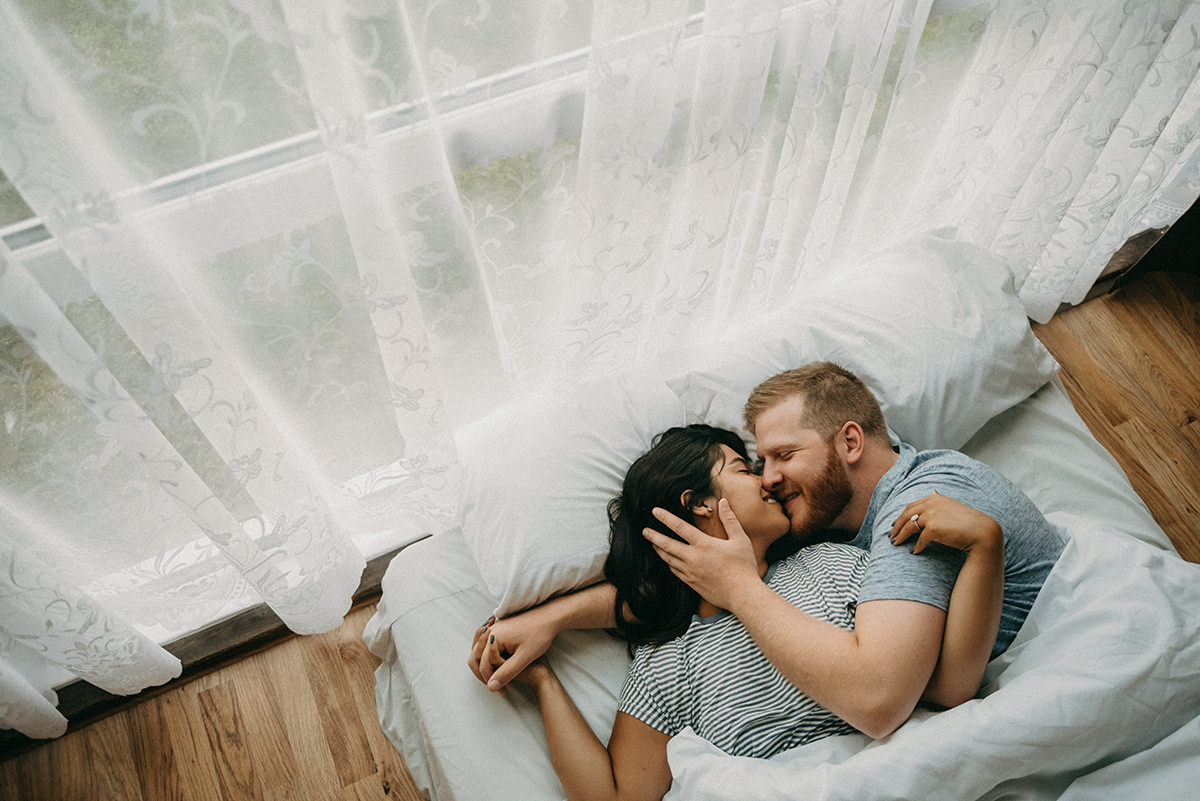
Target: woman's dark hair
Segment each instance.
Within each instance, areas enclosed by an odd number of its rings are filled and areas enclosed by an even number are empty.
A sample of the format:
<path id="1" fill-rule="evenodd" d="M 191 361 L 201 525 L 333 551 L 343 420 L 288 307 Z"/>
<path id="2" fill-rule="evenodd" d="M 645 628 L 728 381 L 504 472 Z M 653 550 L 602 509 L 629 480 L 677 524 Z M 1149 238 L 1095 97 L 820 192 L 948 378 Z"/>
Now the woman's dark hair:
<path id="1" fill-rule="evenodd" d="M 632 644 L 661 644 L 681 635 L 687 628 L 699 605 L 699 595 L 671 572 L 642 532 L 647 526 L 674 538 L 680 539 L 651 514 L 654 507 L 664 508 L 689 523 L 693 522 L 692 512 L 681 504 L 683 494 L 690 490 L 696 502 L 717 495 L 713 482 L 713 468 L 722 460 L 721 445 L 726 445 L 744 458 L 749 458 L 743 441 L 735 432 L 700 424 L 668 429 L 656 437 L 651 448 L 631 465 L 625 477 L 621 495 L 609 502 L 610 551 L 604 566 L 605 578 L 616 587 L 616 633 Z M 626 608 L 634 619 L 625 619 Z"/>

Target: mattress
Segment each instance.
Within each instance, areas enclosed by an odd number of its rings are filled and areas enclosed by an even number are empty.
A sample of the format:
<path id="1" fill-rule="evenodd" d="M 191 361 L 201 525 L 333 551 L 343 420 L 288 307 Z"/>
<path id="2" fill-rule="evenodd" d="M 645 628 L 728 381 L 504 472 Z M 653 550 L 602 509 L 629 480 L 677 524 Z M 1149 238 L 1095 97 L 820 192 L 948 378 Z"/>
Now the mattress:
<path id="1" fill-rule="evenodd" d="M 558 800 L 564 796 L 552 766 L 538 709 L 524 689 L 515 687 L 503 695 L 489 693 L 466 667 L 472 634 L 497 606 L 459 529 L 452 529 L 406 548 L 394 559 L 384 577 L 382 598 L 363 635 L 370 649 L 383 661 L 376 672 L 376 699 L 382 728 L 404 758 L 418 785 L 432 801 L 476 801 L 480 799 Z M 961 450 L 997 469 L 1025 491 L 1049 518 L 1078 521 L 1068 527 L 1073 537 L 1118 537 L 1142 550 L 1175 559 L 1169 541 L 1110 454 L 1093 437 L 1073 407 L 1057 377 L 1027 399 L 988 421 Z M 570 632 L 558 638 L 547 656 L 592 729 L 605 742 L 615 716 L 617 697 L 630 659 L 625 645 L 603 632 Z M 683 739 L 672 751 L 672 769 L 683 776 L 694 766 L 709 766 L 711 756 Z M 864 748 L 860 734 L 821 747 L 849 749 L 844 756 Z M 684 797 L 685 784 L 680 781 L 671 796 Z M 1187 749 L 1192 743 L 1183 730 L 1183 743 L 1173 747 Z M 713 775 L 697 769 L 691 772 L 707 781 Z M 1063 788 L 1054 786 L 1046 797 L 1056 797 Z M 718 758 L 714 771 L 726 769 Z M 748 784 L 745 797 L 756 797 Z"/>

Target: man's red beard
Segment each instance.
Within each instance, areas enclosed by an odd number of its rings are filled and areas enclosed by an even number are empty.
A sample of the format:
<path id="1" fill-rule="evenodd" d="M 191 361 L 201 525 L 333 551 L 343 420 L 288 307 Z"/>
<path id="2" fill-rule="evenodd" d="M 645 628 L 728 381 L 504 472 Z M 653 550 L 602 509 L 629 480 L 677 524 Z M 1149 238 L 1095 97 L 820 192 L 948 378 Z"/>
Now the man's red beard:
<path id="1" fill-rule="evenodd" d="M 810 486 L 804 488 L 800 499 L 804 505 L 804 515 L 790 519 L 790 531 L 794 538 L 805 541 L 818 535 L 828 536 L 829 529 L 851 500 L 853 491 L 844 467 L 838 459 L 834 444 L 828 443 L 826 462 L 820 474 Z"/>

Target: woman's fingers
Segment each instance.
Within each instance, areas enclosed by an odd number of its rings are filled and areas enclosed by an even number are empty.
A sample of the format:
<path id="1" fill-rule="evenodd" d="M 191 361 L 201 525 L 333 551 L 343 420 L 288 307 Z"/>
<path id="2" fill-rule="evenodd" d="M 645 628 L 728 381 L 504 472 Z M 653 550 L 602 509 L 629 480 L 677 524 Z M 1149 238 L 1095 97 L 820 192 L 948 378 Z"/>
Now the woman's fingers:
<path id="1" fill-rule="evenodd" d="M 935 539 L 930 531 L 929 527 L 923 528 L 913 549 L 913 554 L 920 554 L 930 543 L 935 541 Z"/>
<path id="2" fill-rule="evenodd" d="M 496 639 L 494 632 L 489 631 L 484 642 L 479 664 L 481 678 L 485 683 L 489 683 L 496 668 L 504 662 L 506 657 L 501 651 Z"/>
<path id="3" fill-rule="evenodd" d="M 907 533 L 909 536 L 915 530 L 920 530 L 920 525 L 912 524 L 912 519 L 914 515 L 919 518 L 924 508 L 923 499 L 908 504 L 894 522 L 892 532 L 890 536 L 893 540 L 903 532 L 906 528 L 909 529 Z"/>
<path id="4" fill-rule="evenodd" d="M 475 630 L 470 651 L 468 657 L 468 667 L 477 678 L 486 683 L 480 665 L 490 632 L 490 627 L 497 621 L 493 614 L 485 623 Z"/>
<path id="5" fill-rule="evenodd" d="M 506 695 L 507 690 L 506 686 L 513 674 L 505 676 L 502 670 L 508 662 L 511 655 L 501 647 L 500 643 L 496 641 L 494 636 L 490 636 L 487 651 L 492 669 L 487 683 L 490 690 Z M 501 674 L 499 681 L 497 674 Z"/>
<path id="6" fill-rule="evenodd" d="M 895 531 L 890 538 L 893 545 L 900 545 L 907 541 L 915 533 L 920 530 L 918 527 L 907 521 Z"/>
<path id="7" fill-rule="evenodd" d="M 520 647 L 515 652 L 496 667 L 488 683 L 489 690 L 505 694 L 507 685 L 532 662 Z"/>
<path id="8" fill-rule="evenodd" d="M 913 534 L 920 533 L 925 527 L 921 518 L 923 508 L 918 501 L 909 504 L 895 522 L 889 539 L 895 544 L 901 544 L 911 538 Z"/>
<path id="9" fill-rule="evenodd" d="M 478 676 L 485 684 L 489 681 L 494 670 L 488 645 L 488 639 L 494 640 L 494 635 L 489 633 L 483 642 L 477 664 L 478 666 Z"/>
<path id="10" fill-rule="evenodd" d="M 916 531 L 924 530 L 930 522 L 928 516 L 944 506 L 945 496 L 940 496 L 936 491 L 932 491 L 930 495 L 909 503 L 894 522 L 890 538 L 894 540 L 904 532 L 904 536 L 900 539 L 901 543 Z M 915 515 L 917 520 L 913 521 Z"/>
<path id="11" fill-rule="evenodd" d="M 481 659 L 487 639 L 488 625 L 486 624 L 477 629 L 473 637 L 472 646 L 469 653 L 468 660 L 468 666 L 474 675 L 481 681 L 486 683 L 486 679 L 483 676 L 480 667 Z"/>

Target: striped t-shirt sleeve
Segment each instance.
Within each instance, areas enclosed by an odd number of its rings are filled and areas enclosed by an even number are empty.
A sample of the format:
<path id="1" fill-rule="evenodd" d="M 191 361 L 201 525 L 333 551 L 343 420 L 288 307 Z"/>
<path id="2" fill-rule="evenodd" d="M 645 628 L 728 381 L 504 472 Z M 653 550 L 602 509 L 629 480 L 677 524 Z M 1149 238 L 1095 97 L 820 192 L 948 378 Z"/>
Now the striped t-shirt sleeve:
<path id="1" fill-rule="evenodd" d="M 680 713 L 684 705 L 679 695 L 684 689 L 678 681 L 662 682 L 663 676 L 678 676 L 678 671 L 670 669 L 666 663 L 677 660 L 678 639 L 659 646 L 642 645 L 636 651 L 620 695 L 618 710 L 630 715 L 658 731 L 673 736 L 684 728 Z"/>
<path id="2" fill-rule="evenodd" d="M 767 756 L 818 738 L 854 730 L 848 725 L 798 690 L 768 661 L 739 620 L 727 612 L 695 620 L 681 637 L 659 646 L 643 646 L 635 653 L 617 708 L 671 737 L 689 726 L 726 753 L 749 756 Z M 842 544 L 813 545 L 774 565 L 767 584 L 796 608 L 844 628 L 853 628 L 855 597 L 869 556 L 861 549 Z"/>
<path id="3" fill-rule="evenodd" d="M 821 587 L 826 607 L 825 619 L 839 627 L 853 629 L 859 588 L 866 572 L 870 556 L 863 549 L 843 543 L 822 543 L 803 550 L 802 555 L 807 559 L 812 559 L 813 582 Z"/>

